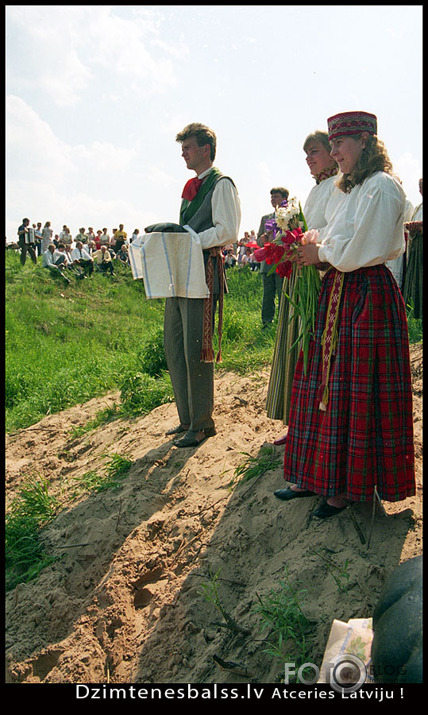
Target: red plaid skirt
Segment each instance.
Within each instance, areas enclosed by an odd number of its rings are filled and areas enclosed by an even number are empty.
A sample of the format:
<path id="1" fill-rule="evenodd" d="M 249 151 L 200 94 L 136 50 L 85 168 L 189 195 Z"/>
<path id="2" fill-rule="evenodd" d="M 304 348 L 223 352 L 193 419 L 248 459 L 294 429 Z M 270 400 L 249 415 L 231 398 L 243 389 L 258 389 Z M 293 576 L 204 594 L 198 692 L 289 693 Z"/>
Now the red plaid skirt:
<path id="1" fill-rule="evenodd" d="M 321 384 L 323 380 L 321 341 L 336 269 L 330 269 L 324 277 L 321 289 L 315 335 L 310 347 L 307 375 L 304 376 L 302 354 L 297 364 L 292 391 L 289 427 L 285 451 L 284 474 L 286 480 L 327 497 L 345 493 L 351 501 L 372 501 L 375 486 L 380 498 L 389 501 L 401 500 L 415 494 L 412 393 L 406 313 L 402 296 L 390 271 L 383 264 L 345 273 L 339 308 L 337 345 L 331 362 L 328 386 L 329 396 L 326 412 L 319 409 Z"/>

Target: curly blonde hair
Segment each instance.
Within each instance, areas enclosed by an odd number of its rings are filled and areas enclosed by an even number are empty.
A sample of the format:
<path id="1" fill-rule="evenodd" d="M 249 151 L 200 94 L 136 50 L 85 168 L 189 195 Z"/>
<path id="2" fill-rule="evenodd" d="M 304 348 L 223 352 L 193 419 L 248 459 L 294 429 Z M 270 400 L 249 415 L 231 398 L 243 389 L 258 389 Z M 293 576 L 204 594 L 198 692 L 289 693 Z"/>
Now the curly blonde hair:
<path id="1" fill-rule="evenodd" d="M 377 172 L 380 171 L 393 175 L 393 166 L 383 142 L 375 135 L 369 134 L 367 140 L 367 142 L 354 169 L 348 174 L 340 174 L 336 184 L 339 189 L 345 193 L 349 193 L 353 187 L 361 183 L 367 178 Z M 351 137 L 356 140 L 360 138 L 362 134 Z"/>

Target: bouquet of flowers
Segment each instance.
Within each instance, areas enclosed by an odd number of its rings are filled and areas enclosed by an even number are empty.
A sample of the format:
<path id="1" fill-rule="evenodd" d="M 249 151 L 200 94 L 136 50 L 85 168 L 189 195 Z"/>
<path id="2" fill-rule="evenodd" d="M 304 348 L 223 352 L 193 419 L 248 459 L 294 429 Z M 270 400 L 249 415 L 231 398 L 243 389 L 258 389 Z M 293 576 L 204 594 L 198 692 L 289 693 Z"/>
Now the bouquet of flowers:
<path id="1" fill-rule="evenodd" d="M 268 265 L 272 265 L 271 272 L 275 271 L 282 277 L 290 278 L 293 266 L 290 256 L 304 241 L 304 233 L 308 228 L 300 204 L 295 197 L 288 201 L 284 201 L 276 210 L 274 219 L 267 220 L 264 229 L 272 235 L 271 241 L 265 243 L 263 247 L 255 251 L 255 257 L 258 262 L 265 260 Z M 300 319 L 301 329 L 297 342 L 301 340 L 304 360 L 304 371 L 306 375 L 309 345 L 310 340 L 313 335 L 321 281 L 318 271 L 315 266 L 302 266 L 296 279 L 292 296 L 286 293 L 287 298 L 295 309 L 290 320 Z"/>

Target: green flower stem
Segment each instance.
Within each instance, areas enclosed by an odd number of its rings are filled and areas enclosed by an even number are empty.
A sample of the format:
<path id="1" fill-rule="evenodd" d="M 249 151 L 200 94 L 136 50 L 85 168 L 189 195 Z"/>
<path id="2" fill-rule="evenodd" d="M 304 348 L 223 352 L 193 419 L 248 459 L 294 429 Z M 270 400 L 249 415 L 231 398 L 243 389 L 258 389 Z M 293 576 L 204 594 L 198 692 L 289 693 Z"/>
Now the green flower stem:
<path id="1" fill-rule="evenodd" d="M 318 270 L 313 266 L 304 266 L 296 282 L 293 294 L 293 298 L 286 293 L 286 297 L 294 308 L 294 313 L 290 319 L 292 321 L 300 319 L 301 325 L 300 335 L 293 345 L 290 350 L 301 340 L 302 346 L 304 365 L 304 374 L 307 374 L 309 347 L 310 341 L 314 333 L 318 304 L 318 299 L 321 282 Z"/>

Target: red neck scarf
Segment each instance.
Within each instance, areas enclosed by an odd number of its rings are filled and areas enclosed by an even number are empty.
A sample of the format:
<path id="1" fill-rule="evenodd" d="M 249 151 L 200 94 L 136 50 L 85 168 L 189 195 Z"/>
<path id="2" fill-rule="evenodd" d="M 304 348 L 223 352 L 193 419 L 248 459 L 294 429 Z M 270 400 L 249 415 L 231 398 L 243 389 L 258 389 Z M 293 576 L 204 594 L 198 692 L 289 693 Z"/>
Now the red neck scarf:
<path id="1" fill-rule="evenodd" d="M 203 182 L 203 179 L 199 179 L 198 177 L 194 177 L 187 182 L 184 187 L 182 194 L 182 198 L 186 200 L 191 201 L 195 198 Z"/>

